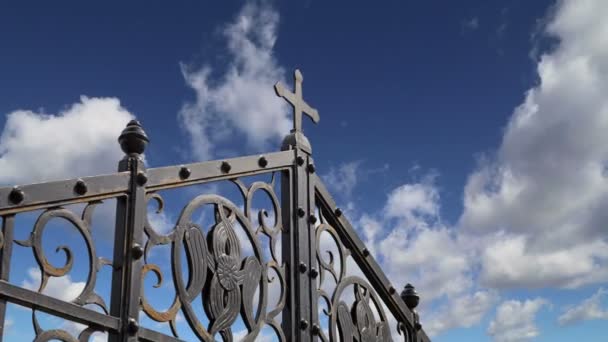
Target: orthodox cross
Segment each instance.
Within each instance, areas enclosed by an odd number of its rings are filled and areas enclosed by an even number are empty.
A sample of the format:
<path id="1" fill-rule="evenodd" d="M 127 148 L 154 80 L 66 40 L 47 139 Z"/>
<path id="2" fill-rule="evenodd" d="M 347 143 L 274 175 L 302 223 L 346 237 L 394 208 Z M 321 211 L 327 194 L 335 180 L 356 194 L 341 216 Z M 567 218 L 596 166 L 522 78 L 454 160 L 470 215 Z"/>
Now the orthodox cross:
<path id="1" fill-rule="evenodd" d="M 301 72 L 296 68 L 294 75 L 295 81 L 295 93 L 290 92 L 279 82 L 276 83 L 274 87 L 276 92 L 279 97 L 283 97 L 293 107 L 294 111 L 293 128 L 292 132 L 302 132 L 302 113 L 308 115 L 315 123 L 319 122 L 320 118 L 317 110 L 309 106 L 302 98 L 302 87 L 303 77 Z"/>

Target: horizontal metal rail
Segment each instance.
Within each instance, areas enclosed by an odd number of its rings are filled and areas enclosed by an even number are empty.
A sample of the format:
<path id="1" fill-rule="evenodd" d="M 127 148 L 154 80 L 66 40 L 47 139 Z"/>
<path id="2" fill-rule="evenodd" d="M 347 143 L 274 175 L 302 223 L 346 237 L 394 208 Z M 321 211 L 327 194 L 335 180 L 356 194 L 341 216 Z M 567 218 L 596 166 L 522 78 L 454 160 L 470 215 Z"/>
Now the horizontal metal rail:
<path id="1" fill-rule="evenodd" d="M 119 172 L 114 174 L 96 176 L 57 181 L 0 188 L 0 215 L 4 215 L 66 205 L 113 198 L 127 193 L 129 184 L 129 172 Z M 146 191 L 153 191 L 186 186 L 208 182 L 266 173 L 290 167 L 294 162 L 294 151 L 282 151 L 261 155 L 256 155 L 227 159 L 219 161 L 211 161 L 148 169 L 146 173 L 147 180 Z M 21 200 L 15 201 L 15 192 L 20 192 Z"/>
<path id="2" fill-rule="evenodd" d="M 13 187 L 6 187 L 0 188 L 0 215 L 3 215 L 41 209 L 49 207 L 106 199 L 120 196 L 128 190 L 129 176 L 128 172 L 122 172 L 113 174 L 79 178 L 35 184 L 31 184 Z M 81 190 L 81 195 L 76 192 Z M 16 202 L 15 199 L 21 199 Z"/>
<path id="3" fill-rule="evenodd" d="M 99 327 L 107 330 L 118 331 L 120 327 L 118 318 L 85 308 L 75 304 L 67 302 L 42 294 L 16 286 L 5 281 L 0 280 L 0 297 L 10 302 L 33 309 L 89 326 Z"/>
<path id="4" fill-rule="evenodd" d="M 295 155 L 293 151 L 282 151 L 259 155 L 255 155 L 212 161 L 148 169 L 146 173 L 148 178 L 146 185 L 146 191 L 152 191 L 180 187 L 203 183 L 207 182 L 261 174 L 284 169 L 293 165 Z"/>

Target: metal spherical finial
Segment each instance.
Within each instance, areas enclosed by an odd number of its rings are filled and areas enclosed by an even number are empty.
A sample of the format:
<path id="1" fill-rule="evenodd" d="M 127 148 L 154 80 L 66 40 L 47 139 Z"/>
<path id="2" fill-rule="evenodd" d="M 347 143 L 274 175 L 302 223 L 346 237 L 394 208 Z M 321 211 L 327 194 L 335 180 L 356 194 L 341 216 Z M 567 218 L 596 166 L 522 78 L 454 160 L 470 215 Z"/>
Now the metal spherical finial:
<path id="1" fill-rule="evenodd" d="M 136 120 L 131 120 L 126 127 L 122 132 L 118 139 L 118 141 L 124 153 L 131 156 L 138 155 L 143 153 L 149 141 L 147 136 L 140 123 Z"/>
<path id="2" fill-rule="evenodd" d="M 404 288 L 400 295 L 403 300 L 406 304 L 410 310 L 412 310 L 418 306 L 419 302 L 419 296 L 417 292 L 416 291 L 414 286 L 408 283 Z"/>

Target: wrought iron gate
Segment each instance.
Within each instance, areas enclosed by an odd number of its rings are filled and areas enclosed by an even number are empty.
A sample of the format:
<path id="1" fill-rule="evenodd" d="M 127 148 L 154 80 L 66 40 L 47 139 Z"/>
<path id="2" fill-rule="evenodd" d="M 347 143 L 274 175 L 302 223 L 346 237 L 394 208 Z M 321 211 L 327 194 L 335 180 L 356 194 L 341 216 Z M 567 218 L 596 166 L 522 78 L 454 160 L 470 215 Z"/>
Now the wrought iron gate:
<path id="1" fill-rule="evenodd" d="M 131 121 L 118 139 L 125 156 L 119 163 L 118 172 L 113 174 L 5 188 L 0 188 L 0 215 L 2 219 L 0 278 L 0 329 L 4 332 L 7 303 L 13 303 L 31 309 L 36 341 L 87 341 L 95 331 L 107 332 L 111 341 L 179 341 L 178 315 L 182 315 L 195 336 L 204 341 L 237 339 L 231 327 L 239 317 L 244 326 L 243 341 L 255 341 L 263 327 L 271 327 L 279 341 L 430 341 L 421 328 L 415 309 L 419 297 L 409 283 L 400 295 L 391 284 L 316 174 L 311 147 L 301 128 L 302 113 L 318 122 L 319 114 L 302 100 L 302 74 L 296 70 L 294 94 L 278 83 L 274 90 L 294 107 L 294 129 L 285 139 L 280 152 L 184 165 L 146 169 L 141 157 L 149 140 L 138 121 Z M 82 237 L 86 245 L 89 269 L 86 284 L 78 297 L 68 302 L 43 294 L 48 279 L 69 274 L 75 257 L 69 247 L 59 246 L 66 256 L 65 265 L 56 266 L 49 262 L 43 247 L 43 233 L 48 222 L 54 219 L 63 219 L 70 223 Z M 203 194 L 193 197 L 183 209 L 170 232 L 159 232 L 148 218 L 147 206 L 154 201 L 161 211 L 165 202 L 159 191 L 219 181 L 233 182 L 244 200 L 241 206 L 220 195 Z M 170 272 L 176 294 L 168 310 L 158 311 L 142 291 L 144 279 L 154 273 L 160 286 L 165 276 L 160 266 L 149 261 L 149 253 L 160 245 L 170 245 Z M 100 202 L 115 198 L 117 202 L 113 260 L 98 257 L 91 233 L 93 210 Z M 31 249 L 40 269 L 41 283 L 38 291 L 27 289 L 10 282 L 11 258 L 14 244 Z M 36 311 L 60 317 L 87 326 L 77 337 L 62 329 L 43 330 L 36 319 Z M 42 210 L 37 218 L 28 239 L 18 241 L 14 236 L 16 214 Z M 103 266 L 112 269 L 111 292 L 108 304 L 96 291 L 97 273 Z M 141 313 L 156 321 L 168 324 L 174 333 L 170 336 L 140 325 Z M 272 202 L 273 215 L 252 206 L 253 196 L 263 192 Z M 212 224 L 203 228 L 192 215 L 203 207 L 210 207 L 213 213 Z M 271 181 L 256 180 L 248 184 L 245 177 L 271 174 Z M 65 206 L 82 203 L 84 209 L 80 215 Z M 278 282 L 278 292 L 269 290 L 270 282 Z M 206 318 L 202 319 L 196 308 L 202 304 Z"/>

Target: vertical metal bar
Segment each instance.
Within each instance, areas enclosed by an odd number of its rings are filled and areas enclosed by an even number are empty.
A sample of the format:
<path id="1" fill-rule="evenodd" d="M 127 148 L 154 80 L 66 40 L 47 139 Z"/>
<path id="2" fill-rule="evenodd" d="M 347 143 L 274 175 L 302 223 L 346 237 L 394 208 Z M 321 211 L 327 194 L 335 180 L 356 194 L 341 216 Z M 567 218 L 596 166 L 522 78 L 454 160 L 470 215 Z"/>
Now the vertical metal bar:
<path id="1" fill-rule="evenodd" d="M 282 258 L 286 265 L 285 275 L 286 277 L 286 299 L 284 308 L 282 314 L 282 320 L 281 325 L 285 336 L 289 337 L 296 336 L 296 314 L 297 300 L 295 288 L 295 283 L 297 267 L 294 267 L 295 262 L 295 258 L 293 254 L 295 243 L 294 229 L 297 218 L 297 208 L 294 204 L 294 168 L 281 172 L 281 208 L 284 228 L 282 233 L 281 242 Z"/>
<path id="2" fill-rule="evenodd" d="M 0 266 L 0 280 L 7 281 L 9 280 L 11 258 L 13 241 L 14 223 L 14 215 L 8 215 L 2 217 L 2 232 L 3 236 Z M 3 340 L 6 315 L 7 300 L 3 298 L 0 301 L 0 342 Z"/>
<path id="3" fill-rule="evenodd" d="M 284 209 L 285 217 L 289 217 L 285 223 L 289 223 L 287 231 L 282 237 L 283 255 L 290 258 L 287 269 L 288 277 L 288 299 L 283 317 L 283 329 L 286 334 L 291 334 L 293 341 L 311 341 L 311 304 L 310 253 L 310 242 L 311 208 L 309 204 L 309 182 L 307 168 L 309 155 L 298 148 L 294 148 L 295 165 L 291 177 L 283 176 L 282 185 L 283 183 L 282 193 L 289 189 L 288 193 L 282 196 L 283 201 L 282 205 Z"/>
<path id="4" fill-rule="evenodd" d="M 312 337 L 312 341 L 318 341 L 318 332 L 320 329 L 318 318 L 318 299 L 316 282 L 319 271 L 316 256 L 316 232 L 315 223 L 320 221 L 320 217 L 315 217 L 316 210 L 315 195 L 315 186 L 313 177 L 309 175 L 315 171 L 313 158 L 310 156 L 308 159 L 308 165 L 306 169 L 307 189 L 307 205 L 311 216 L 309 221 L 308 232 L 308 240 L 309 260 L 310 270 L 308 280 L 309 278 L 310 306 L 310 317 Z M 322 215 L 320 211 L 318 215 Z"/>
<path id="5" fill-rule="evenodd" d="M 309 161 L 307 154 L 299 150 L 296 150 L 296 159 L 302 158 L 305 162 L 301 165 L 296 165 L 295 172 L 295 204 L 298 209 L 303 209 L 306 215 L 297 215 L 294 234 L 295 240 L 294 253 L 298 269 L 296 273 L 296 288 L 298 292 L 296 299 L 298 302 L 296 309 L 298 316 L 297 325 L 298 323 L 298 341 L 310 341 L 311 337 L 310 331 L 311 319 L 310 315 L 311 307 L 311 293 L 309 272 L 310 268 L 310 247 L 309 243 L 310 239 L 309 234 L 311 217 L 313 213 L 309 205 L 309 187 L 308 174 L 306 170 Z"/>
<path id="6" fill-rule="evenodd" d="M 113 259 L 114 269 L 112 277 L 112 281 L 110 314 L 121 319 L 121 324 L 119 332 L 110 336 L 110 342 L 138 341 L 141 281 L 143 231 L 146 212 L 145 187 L 147 180 L 144 164 L 141 157 L 148 140 L 140 124 L 136 121 L 131 121 L 127 126 L 119 138 L 120 145 L 126 155 L 119 163 L 118 171 L 130 171 L 129 195 L 117 199 L 116 226 Z"/>

